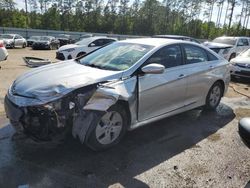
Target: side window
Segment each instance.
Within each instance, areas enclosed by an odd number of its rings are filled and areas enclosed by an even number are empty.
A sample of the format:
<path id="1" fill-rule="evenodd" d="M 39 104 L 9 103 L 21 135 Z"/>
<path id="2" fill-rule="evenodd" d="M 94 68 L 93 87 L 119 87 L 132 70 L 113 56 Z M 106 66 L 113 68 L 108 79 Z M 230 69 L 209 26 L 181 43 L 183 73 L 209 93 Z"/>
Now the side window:
<path id="1" fill-rule="evenodd" d="M 155 63 L 160 64 L 165 66 L 165 68 L 169 68 L 177 66 L 182 65 L 182 59 L 181 50 L 180 46 L 176 45 L 171 45 L 173 46 L 167 46 L 162 48 L 155 53 L 147 60 L 146 64 L 148 64 Z"/>
<path id="2" fill-rule="evenodd" d="M 103 45 L 113 42 L 115 41 L 111 39 L 103 39 Z"/>
<path id="3" fill-rule="evenodd" d="M 204 49 L 201 48 L 196 46 L 190 45 L 184 45 L 184 49 L 186 56 L 186 63 L 189 64 L 204 62 L 208 61 L 208 57 Z"/>
<path id="4" fill-rule="evenodd" d="M 245 39 L 242 39 L 243 46 L 248 46 L 249 45 L 248 40 L 244 38 Z"/>
<path id="5" fill-rule="evenodd" d="M 105 45 L 104 44 L 104 40 L 102 39 L 98 39 L 94 41 L 88 46 L 93 47 L 97 47 Z"/>
<path id="6" fill-rule="evenodd" d="M 239 39 L 238 40 L 237 46 L 244 46 L 243 40 L 241 38 Z"/>
<path id="7" fill-rule="evenodd" d="M 208 61 L 215 61 L 219 59 L 214 55 L 211 53 L 207 51 Z"/>

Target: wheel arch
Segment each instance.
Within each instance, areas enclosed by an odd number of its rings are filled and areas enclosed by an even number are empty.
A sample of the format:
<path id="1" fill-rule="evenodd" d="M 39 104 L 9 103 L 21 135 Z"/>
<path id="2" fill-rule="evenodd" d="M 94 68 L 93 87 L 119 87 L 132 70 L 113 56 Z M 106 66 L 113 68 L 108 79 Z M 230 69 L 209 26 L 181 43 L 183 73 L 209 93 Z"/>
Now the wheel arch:
<path id="1" fill-rule="evenodd" d="M 129 124 L 128 129 L 129 129 L 130 124 L 131 126 L 131 112 L 129 106 L 129 102 L 124 100 L 118 100 L 116 104 L 113 105 L 119 105 L 124 108 L 125 111 L 127 115 L 128 121 L 128 126 Z"/>

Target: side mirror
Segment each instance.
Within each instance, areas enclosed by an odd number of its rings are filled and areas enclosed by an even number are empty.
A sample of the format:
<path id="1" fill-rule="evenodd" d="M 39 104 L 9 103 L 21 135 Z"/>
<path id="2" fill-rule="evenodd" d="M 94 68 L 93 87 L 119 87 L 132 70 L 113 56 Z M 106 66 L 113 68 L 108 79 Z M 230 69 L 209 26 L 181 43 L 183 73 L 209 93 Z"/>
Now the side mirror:
<path id="1" fill-rule="evenodd" d="M 141 68 L 141 71 L 146 74 L 162 74 L 164 72 L 165 68 L 164 66 L 159 64 L 153 63 L 148 65 L 147 65 Z"/>

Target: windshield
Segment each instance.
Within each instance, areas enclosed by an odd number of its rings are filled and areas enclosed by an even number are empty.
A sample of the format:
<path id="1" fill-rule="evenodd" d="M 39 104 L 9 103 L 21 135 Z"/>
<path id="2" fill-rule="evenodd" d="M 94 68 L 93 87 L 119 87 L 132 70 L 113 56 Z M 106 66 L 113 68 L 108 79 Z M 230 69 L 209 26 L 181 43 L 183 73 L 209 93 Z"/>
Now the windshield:
<path id="1" fill-rule="evenodd" d="M 244 57 L 250 57 L 250 49 L 247 50 L 239 55 L 239 56 Z"/>
<path id="2" fill-rule="evenodd" d="M 75 43 L 77 45 L 87 45 L 94 40 L 91 38 L 85 38 Z"/>
<path id="3" fill-rule="evenodd" d="M 50 37 L 40 37 L 40 40 L 43 41 L 50 41 Z"/>
<path id="4" fill-rule="evenodd" d="M 111 70 L 120 71 L 125 70 L 129 68 L 133 65 L 148 52 L 154 47 L 152 46 L 140 44 L 128 43 L 121 42 L 123 43 L 116 42 L 112 44 L 111 44 L 100 49 L 80 59 L 80 63 L 87 66 L 98 67 L 96 68 Z"/>
<path id="5" fill-rule="evenodd" d="M 35 40 L 39 40 L 41 38 L 38 36 L 31 36 L 30 39 Z"/>
<path id="6" fill-rule="evenodd" d="M 236 39 L 232 38 L 215 38 L 213 41 L 213 42 L 225 44 L 231 45 L 235 45 L 236 43 Z"/>
<path id="7" fill-rule="evenodd" d="M 0 38 L 5 39 L 13 39 L 14 36 L 5 34 L 1 34 L 3 35 L 0 35 Z"/>

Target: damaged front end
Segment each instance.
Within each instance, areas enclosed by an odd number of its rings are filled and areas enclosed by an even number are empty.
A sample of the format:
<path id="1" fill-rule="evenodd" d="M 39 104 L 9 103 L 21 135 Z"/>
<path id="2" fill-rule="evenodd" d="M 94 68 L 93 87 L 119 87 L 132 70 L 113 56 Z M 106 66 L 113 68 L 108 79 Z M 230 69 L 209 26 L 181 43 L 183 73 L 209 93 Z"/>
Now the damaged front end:
<path id="1" fill-rule="evenodd" d="M 24 134 L 36 141 L 47 141 L 58 140 L 63 139 L 66 133 L 71 129 L 74 118 L 79 113 L 80 113 L 78 109 L 82 104 L 87 102 L 87 98 L 90 98 L 92 93 L 96 90 L 96 85 L 90 85 L 92 86 L 87 86 L 81 89 L 78 89 L 54 101 L 48 103 L 35 105 L 31 105 L 27 103 L 27 107 L 20 101 L 18 101 L 24 105 L 18 106 L 9 99 L 12 97 L 5 96 L 5 109 L 7 117 L 10 119 L 10 122 L 15 129 L 18 134 Z M 19 95 L 17 99 L 21 100 Z M 23 97 L 23 100 L 28 100 Z"/>
<path id="2" fill-rule="evenodd" d="M 66 133 L 72 130 L 72 135 L 83 143 L 92 124 L 94 122 L 100 117 L 113 105 L 120 101 L 126 101 L 128 109 L 129 117 L 131 121 L 136 120 L 136 90 L 136 77 L 125 80 L 117 80 L 93 84 L 74 90 L 60 98 L 40 105 L 38 101 L 32 103 L 36 105 L 30 105 L 31 103 L 26 103 L 26 105 L 20 100 L 20 96 L 16 96 L 20 105 L 17 105 L 17 103 L 9 93 L 5 98 L 5 109 L 7 116 L 10 120 L 11 123 L 18 133 L 23 133 L 37 141 L 47 141 L 60 140 L 64 138 Z M 25 101 L 35 99 L 28 99 L 23 97 Z"/>

